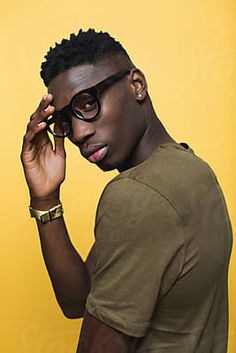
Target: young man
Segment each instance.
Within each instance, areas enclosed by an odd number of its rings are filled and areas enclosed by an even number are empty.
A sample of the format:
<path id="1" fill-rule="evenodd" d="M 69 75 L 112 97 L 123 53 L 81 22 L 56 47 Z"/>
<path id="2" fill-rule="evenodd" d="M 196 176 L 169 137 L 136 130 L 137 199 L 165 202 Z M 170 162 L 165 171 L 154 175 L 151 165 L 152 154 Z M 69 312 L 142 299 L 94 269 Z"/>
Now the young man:
<path id="1" fill-rule="evenodd" d="M 106 33 L 96 33 L 93 29 L 72 36 L 49 51 L 43 64 L 41 74 L 48 91 L 31 117 L 24 139 L 21 157 L 30 194 L 30 215 L 36 218 L 46 266 L 58 301 L 65 315 L 70 318 L 84 317 L 77 353 L 121 353 L 125 352 L 146 353 L 225 353 L 227 348 L 228 308 L 227 272 L 231 249 L 231 226 L 222 192 L 214 174 L 208 165 L 196 156 L 187 143 L 179 144 L 169 135 L 154 112 L 143 73 L 135 67 L 123 47 Z M 64 136 L 79 148 L 81 155 L 103 170 L 119 169 L 120 174 L 107 185 L 101 197 L 97 210 L 95 230 L 95 242 L 85 264 L 71 243 L 63 218 L 63 211 L 60 199 L 60 186 L 65 177 L 65 161 Z M 47 133 L 53 133 L 56 138 L 54 150 Z"/>

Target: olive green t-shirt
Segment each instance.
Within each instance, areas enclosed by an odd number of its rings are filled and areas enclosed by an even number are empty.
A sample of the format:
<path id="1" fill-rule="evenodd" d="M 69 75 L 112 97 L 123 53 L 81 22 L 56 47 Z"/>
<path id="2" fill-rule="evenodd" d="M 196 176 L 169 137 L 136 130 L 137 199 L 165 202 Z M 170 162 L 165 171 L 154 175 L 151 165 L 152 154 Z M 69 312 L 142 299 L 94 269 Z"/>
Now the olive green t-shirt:
<path id="1" fill-rule="evenodd" d="M 228 316 L 228 289 L 227 280 L 228 266 L 231 249 L 231 226 L 223 195 L 216 178 L 209 166 L 195 155 L 193 151 L 184 144 L 163 144 L 155 150 L 149 158 L 137 166 L 119 174 L 106 187 L 101 197 L 96 215 L 94 256 L 95 266 L 91 280 L 91 291 L 88 297 L 86 307 L 89 313 L 108 325 L 128 335 L 137 337 L 136 353 L 225 353 L 227 348 Z"/>

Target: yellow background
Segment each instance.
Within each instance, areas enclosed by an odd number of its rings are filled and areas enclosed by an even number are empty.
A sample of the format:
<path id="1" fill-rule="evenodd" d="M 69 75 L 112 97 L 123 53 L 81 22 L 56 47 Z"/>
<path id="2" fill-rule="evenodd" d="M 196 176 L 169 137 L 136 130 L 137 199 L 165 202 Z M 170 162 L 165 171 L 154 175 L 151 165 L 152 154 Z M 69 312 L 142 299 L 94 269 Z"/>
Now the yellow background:
<path id="1" fill-rule="evenodd" d="M 0 74 L 1 162 L 0 205 L 1 225 L 0 244 L 1 250 L 0 265 L 1 271 L 0 282 L 1 324 L 0 352 L 7 353 L 70 353 L 75 352 L 81 321 L 64 319 L 57 305 L 42 259 L 38 237 L 34 221 L 30 219 L 27 208 L 29 203 L 28 193 L 24 180 L 19 158 L 21 143 L 27 121 L 45 90 L 38 74 L 41 61 L 49 46 L 65 37 L 71 32 L 77 32 L 79 28 L 93 27 L 108 31 L 123 43 L 136 64 L 145 72 L 149 85 L 149 90 L 159 116 L 175 139 L 180 142 L 185 141 L 213 167 L 224 190 L 234 229 L 236 225 L 236 165 L 235 160 L 236 142 L 235 138 L 236 124 L 235 120 L 236 55 L 235 0 L 161 0 L 134 1 L 122 0 L 118 2 L 105 0 L 95 1 L 68 0 L 64 2 L 39 0 L 14 0 L 1 3 L 0 10 Z M 104 173 L 82 159 L 74 148 L 67 143 L 68 159 L 67 179 L 62 190 L 62 195 L 68 227 L 74 243 L 85 259 L 93 240 L 93 223 L 97 201 L 104 185 L 115 173 Z M 229 353 L 236 353 L 236 301 L 235 271 L 236 259 L 234 255 L 231 260 L 230 283 L 230 316 Z"/>

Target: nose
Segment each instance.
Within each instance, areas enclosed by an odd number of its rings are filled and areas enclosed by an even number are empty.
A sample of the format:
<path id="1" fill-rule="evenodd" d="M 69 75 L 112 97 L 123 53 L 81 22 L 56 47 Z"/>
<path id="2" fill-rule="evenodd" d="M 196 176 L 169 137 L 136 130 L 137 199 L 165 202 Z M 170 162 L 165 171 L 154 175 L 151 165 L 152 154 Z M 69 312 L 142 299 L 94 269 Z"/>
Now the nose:
<path id="1" fill-rule="evenodd" d="M 92 122 L 84 121 L 74 117 L 72 117 L 72 132 L 70 136 L 70 139 L 74 144 L 79 145 L 84 143 L 87 139 L 95 134 L 95 130 L 94 125 Z"/>

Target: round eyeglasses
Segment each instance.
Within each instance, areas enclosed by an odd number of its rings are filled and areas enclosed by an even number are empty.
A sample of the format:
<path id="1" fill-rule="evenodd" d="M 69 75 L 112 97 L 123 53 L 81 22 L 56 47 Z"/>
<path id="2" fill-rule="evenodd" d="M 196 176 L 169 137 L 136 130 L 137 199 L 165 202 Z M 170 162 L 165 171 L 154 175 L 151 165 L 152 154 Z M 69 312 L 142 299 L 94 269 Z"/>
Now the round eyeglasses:
<path id="1" fill-rule="evenodd" d="M 47 130 L 56 137 L 63 138 L 69 135 L 72 131 L 72 115 L 77 118 L 84 121 L 91 121 L 95 119 L 99 114 L 101 109 L 100 101 L 98 99 L 98 93 L 106 89 L 114 83 L 120 80 L 132 70 L 127 69 L 118 72 L 112 75 L 93 86 L 78 92 L 72 98 L 69 104 L 60 110 L 52 114 L 52 117 L 47 120 Z"/>

